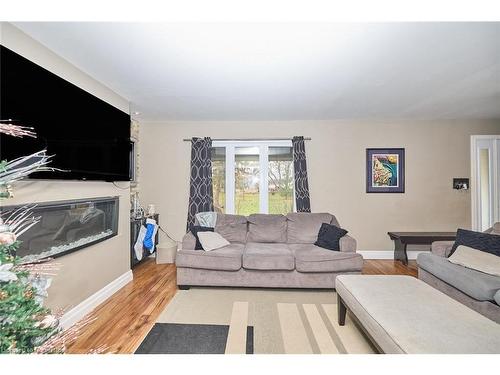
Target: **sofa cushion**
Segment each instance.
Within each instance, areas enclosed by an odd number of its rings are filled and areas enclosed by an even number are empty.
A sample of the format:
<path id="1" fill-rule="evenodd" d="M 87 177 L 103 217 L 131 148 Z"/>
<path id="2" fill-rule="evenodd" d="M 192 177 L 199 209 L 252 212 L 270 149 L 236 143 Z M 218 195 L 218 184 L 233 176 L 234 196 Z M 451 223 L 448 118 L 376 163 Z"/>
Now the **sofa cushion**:
<path id="1" fill-rule="evenodd" d="M 289 244 L 288 246 L 295 256 L 295 267 L 297 271 L 305 273 L 310 272 L 334 272 L 357 271 L 361 271 L 363 266 L 363 259 L 361 255 L 356 253 L 340 252 L 332 251 L 324 249 L 312 244 Z"/>
<path id="2" fill-rule="evenodd" d="M 244 248 L 244 244 L 231 244 L 223 248 L 207 252 L 206 251 L 188 250 L 178 250 L 176 257 L 176 266 L 189 268 L 215 270 L 232 271 L 236 271 L 240 269 L 242 265 L 242 256 Z"/>
<path id="3" fill-rule="evenodd" d="M 242 264 L 244 269 L 263 270 L 294 270 L 295 266 L 295 262 L 293 254 L 286 244 L 282 243 L 258 243 L 248 242 L 245 247 Z"/>
<path id="4" fill-rule="evenodd" d="M 286 232 L 287 228 L 287 220 L 285 216 L 272 214 L 253 214 L 248 217 L 248 242 L 278 243 L 285 243 L 287 238 Z"/>
<path id="5" fill-rule="evenodd" d="M 240 215 L 222 214 L 218 214 L 215 228 L 215 232 L 219 233 L 223 237 L 230 242 L 242 243 L 246 243 L 247 231 L 247 217 Z"/>
<path id="6" fill-rule="evenodd" d="M 331 224 L 339 226 L 337 221 L 334 216 L 328 213 L 290 213 L 286 215 L 288 221 L 287 224 L 287 243 L 304 243 L 313 244 L 317 239 L 318 233 L 323 223 Z"/>
<path id="7" fill-rule="evenodd" d="M 494 296 L 494 299 L 498 306 L 499 304 L 500 306 L 500 290 L 498 290 Z"/>
<path id="8" fill-rule="evenodd" d="M 418 266 L 448 284 L 452 286 L 473 298 L 480 301 L 493 301 L 495 293 L 500 289 L 500 277 L 490 275 L 458 265 L 451 263 L 448 259 L 433 254 L 425 253 L 420 253 L 417 259 Z"/>

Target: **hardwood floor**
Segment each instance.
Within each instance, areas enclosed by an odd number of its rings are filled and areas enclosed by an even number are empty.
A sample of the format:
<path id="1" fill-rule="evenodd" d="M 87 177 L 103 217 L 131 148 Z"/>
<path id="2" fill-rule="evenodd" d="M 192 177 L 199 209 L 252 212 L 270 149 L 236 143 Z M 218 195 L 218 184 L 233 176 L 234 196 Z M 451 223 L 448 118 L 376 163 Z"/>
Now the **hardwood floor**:
<path id="1" fill-rule="evenodd" d="M 106 352 L 121 353 L 133 353 L 152 327 L 161 312 L 177 291 L 175 264 L 157 265 L 154 259 L 148 260 L 133 269 L 134 279 L 97 308 L 93 315 L 98 319 L 87 326 L 79 337 L 68 349 L 68 353 L 87 353 L 92 350 L 103 346 L 107 347 Z"/>
<path id="2" fill-rule="evenodd" d="M 417 266 L 416 261 L 409 261 L 409 264 L 407 266 L 403 265 L 400 261 L 388 260 L 364 260 L 363 274 L 372 275 L 376 275 L 380 274 L 385 275 L 408 275 L 412 276 L 417 277 Z"/>
<path id="3" fill-rule="evenodd" d="M 68 349 L 68 353 L 86 353 L 103 346 L 107 348 L 106 352 L 119 353 L 133 353 L 152 327 L 159 315 L 177 292 L 175 264 L 157 265 L 154 259 L 150 259 L 139 265 L 133 270 L 134 280 L 117 292 L 109 299 L 98 307 L 93 313 L 97 319 L 86 327 L 78 338 Z M 416 276 L 417 272 L 416 262 L 410 261 L 409 265 L 405 266 L 399 262 L 390 260 L 365 260 L 363 274 L 409 275 Z"/>

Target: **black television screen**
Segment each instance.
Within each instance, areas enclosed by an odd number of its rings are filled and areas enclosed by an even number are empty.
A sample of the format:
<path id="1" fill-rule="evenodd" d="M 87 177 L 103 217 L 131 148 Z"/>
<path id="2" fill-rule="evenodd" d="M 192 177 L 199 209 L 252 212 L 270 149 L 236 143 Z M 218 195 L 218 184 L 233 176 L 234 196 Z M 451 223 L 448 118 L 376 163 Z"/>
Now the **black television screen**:
<path id="1" fill-rule="evenodd" d="M 12 51 L 4 46 L 0 46 L 0 120 L 11 120 L 15 124 L 33 127 L 37 135 L 37 139 L 2 136 L 0 140 L 0 160 L 8 160 L 27 155 L 46 148 L 48 155 L 54 155 L 50 166 L 63 170 L 65 172 L 40 172 L 32 174 L 29 178 L 48 179 L 67 179 L 121 181 L 129 181 L 131 176 L 130 159 L 131 148 L 130 135 L 130 115 L 122 111 Z"/>

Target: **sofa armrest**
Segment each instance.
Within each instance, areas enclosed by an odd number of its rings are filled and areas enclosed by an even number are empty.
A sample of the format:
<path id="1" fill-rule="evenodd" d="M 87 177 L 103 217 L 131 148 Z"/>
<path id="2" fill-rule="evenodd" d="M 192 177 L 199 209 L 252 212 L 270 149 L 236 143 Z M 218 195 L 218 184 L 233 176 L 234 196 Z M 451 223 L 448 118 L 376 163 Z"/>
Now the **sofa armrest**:
<path id="1" fill-rule="evenodd" d="M 182 245 L 181 249 L 184 250 L 195 250 L 196 244 L 196 239 L 194 235 L 193 235 L 191 231 L 189 231 L 183 236 L 182 241 Z"/>
<path id="2" fill-rule="evenodd" d="M 356 240 L 352 237 L 348 235 L 346 235 L 339 239 L 340 251 L 343 252 L 356 252 L 357 244 Z"/>
<path id="3" fill-rule="evenodd" d="M 454 243 L 453 241 L 436 241 L 431 244 L 431 252 L 436 255 L 443 257 L 448 257 L 450 253 Z"/>

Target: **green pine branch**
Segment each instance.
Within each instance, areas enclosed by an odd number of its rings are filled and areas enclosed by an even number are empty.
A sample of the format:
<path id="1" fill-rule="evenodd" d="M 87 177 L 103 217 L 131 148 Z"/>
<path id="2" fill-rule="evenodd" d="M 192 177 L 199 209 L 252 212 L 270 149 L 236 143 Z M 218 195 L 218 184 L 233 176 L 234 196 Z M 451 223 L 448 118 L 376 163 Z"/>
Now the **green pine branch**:
<path id="1" fill-rule="evenodd" d="M 0 282 L 0 353 L 32 353 L 36 347 L 40 345 L 57 332 L 57 329 L 50 327 L 44 327 L 40 324 L 44 317 L 50 314 L 50 310 L 42 306 L 35 298 L 36 290 L 27 282 L 28 272 L 24 271 L 19 271 L 14 268 L 10 270 L 17 276 L 17 280 L 6 282 Z M 1 264 L 18 264 L 18 258 L 14 255 L 19 246 L 19 242 L 9 245 L 0 245 L 0 260 Z"/>

